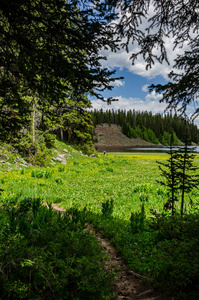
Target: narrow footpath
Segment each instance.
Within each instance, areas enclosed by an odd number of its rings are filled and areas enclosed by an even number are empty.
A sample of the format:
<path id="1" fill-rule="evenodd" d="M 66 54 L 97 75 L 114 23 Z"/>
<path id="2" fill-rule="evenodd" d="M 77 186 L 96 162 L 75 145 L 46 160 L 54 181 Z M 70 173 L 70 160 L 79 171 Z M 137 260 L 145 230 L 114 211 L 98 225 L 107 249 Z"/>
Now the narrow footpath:
<path id="1" fill-rule="evenodd" d="M 116 249 L 112 246 L 108 240 L 102 236 L 102 234 L 98 231 L 90 224 L 89 224 L 87 228 L 91 233 L 95 235 L 100 244 L 103 246 L 104 250 L 109 256 L 110 260 L 106 262 L 107 267 L 111 265 L 115 265 L 117 267 L 118 271 L 116 280 L 114 284 L 114 287 L 117 294 L 117 299 L 130 300 L 169 300 L 166 298 L 162 295 L 160 295 L 150 286 L 143 283 L 142 279 L 145 279 L 141 275 L 134 272 L 128 269 L 128 266 L 124 262 L 121 256 L 117 253 Z M 66 211 L 55 204 L 52 204 L 53 209 L 63 214 Z"/>

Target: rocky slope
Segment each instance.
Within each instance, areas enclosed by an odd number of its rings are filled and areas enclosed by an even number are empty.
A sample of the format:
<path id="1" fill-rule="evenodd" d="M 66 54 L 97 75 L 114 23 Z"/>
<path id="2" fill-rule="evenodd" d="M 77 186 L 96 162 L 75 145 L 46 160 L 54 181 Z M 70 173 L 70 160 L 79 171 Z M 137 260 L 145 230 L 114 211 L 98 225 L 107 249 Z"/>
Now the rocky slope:
<path id="1" fill-rule="evenodd" d="M 108 148 L 116 148 L 137 147 L 141 147 L 154 146 L 154 144 L 148 142 L 140 138 L 132 139 L 129 138 L 124 135 L 121 130 L 121 127 L 117 125 L 113 125 L 113 123 L 110 127 L 107 123 L 102 125 L 97 125 L 95 129 L 95 133 L 97 142 L 95 144 L 96 149 L 100 150 L 98 149 L 104 148 L 105 151 Z"/>

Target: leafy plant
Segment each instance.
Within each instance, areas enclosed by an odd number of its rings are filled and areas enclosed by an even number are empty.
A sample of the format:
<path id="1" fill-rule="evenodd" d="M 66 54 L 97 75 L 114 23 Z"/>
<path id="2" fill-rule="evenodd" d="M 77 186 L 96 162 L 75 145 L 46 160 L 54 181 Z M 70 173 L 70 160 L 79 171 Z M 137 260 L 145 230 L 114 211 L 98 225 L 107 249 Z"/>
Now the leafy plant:
<path id="1" fill-rule="evenodd" d="M 40 170 L 32 170 L 31 175 L 31 177 L 38 178 L 43 178 L 44 174 L 44 172 Z"/>
<path id="2" fill-rule="evenodd" d="M 63 184 L 63 182 L 62 178 L 56 178 L 55 181 L 57 184 Z"/>
<path id="3" fill-rule="evenodd" d="M 60 214 L 53 212 L 51 204 L 47 207 L 41 206 L 41 199 L 25 198 L 17 207 L 10 204 L 5 208 L 0 207 L 0 219 L 1 223 L 0 242 L 0 259 L 1 263 L 0 284 L 0 292 L 2 299 L 108 299 L 112 299 L 111 282 L 113 278 L 113 274 L 106 272 L 103 266 L 103 256 L 101 252 L 101 248 L 94 237 L 85 230 L 85 222 L 78 211 L 73 211 L 71 220 L 70 213 L 66 213 L 62 218 Z"/>
<path id="4" fill-rule="evenodd" d="M 132 233 L 136 233 L 143 232 L 145 224 L 146 215 L 145 214 L 145 208 L 144 204 L 142 204 L 141 209 L 141 211 L 139 212 L 131 213 L 130 221 L 130 225 Z"/>
<path id="5" fill-rule="evenodd" d="M 44 133 L 44 138 L 45 144 L 47 148 L 51 148 L 55 147 L 55 142 L 56 138 L 54 134 L 46 133 L 45 135 Z"/>
<path id="6" fill-rule="evenodd" d="M 52 171 L 47 171 L 47 169 L 44 175 L 45 175 L 45 178 L 51 178 L 52 176 Z"/>
<path id="7" fill-rule="evenodd" d="M 107 200 L 107 201 L 102 203 L 102 212 L 103 216 L 107 217 L 112 215 L 114 207 L 114 203 L 113 199 L 109 199 L 111 200 Z"/>
<path id="8" fill-rule="evenodd" d="M 64 172 L 65 171 L 65 167 L 63 166 L 59 166 L 58 169 L 59 172 Z"/>

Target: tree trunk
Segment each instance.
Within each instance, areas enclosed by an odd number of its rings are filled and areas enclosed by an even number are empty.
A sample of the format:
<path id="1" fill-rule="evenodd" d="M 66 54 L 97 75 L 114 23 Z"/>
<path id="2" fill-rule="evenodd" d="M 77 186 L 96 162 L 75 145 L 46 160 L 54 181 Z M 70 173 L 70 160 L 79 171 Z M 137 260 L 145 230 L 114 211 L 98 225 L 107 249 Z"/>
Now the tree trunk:
<path id="1" fill-rule="evenodd" d="M 33 112 L 32 119 L 33 117 L 32 122 L 32 140 L 34 145 L 35 141 L 35 104 L 33 104 Z"/>
<path id="2" fill-rule="evenodd" d="M 60 138 L 62 142 L 64 140 L 63 135 L 63 129 L 64 128 L 60 127 Z"/>

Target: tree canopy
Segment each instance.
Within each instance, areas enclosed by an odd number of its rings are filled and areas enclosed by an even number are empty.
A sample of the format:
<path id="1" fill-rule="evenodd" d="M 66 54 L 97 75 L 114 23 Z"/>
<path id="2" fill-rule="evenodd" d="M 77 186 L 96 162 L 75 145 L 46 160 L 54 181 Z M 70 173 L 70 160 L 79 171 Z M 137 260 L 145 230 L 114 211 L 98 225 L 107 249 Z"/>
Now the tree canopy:
<path id="1" fill-rule="evenodd" d="M 78 102 L 82 95 L 91 95 L 104 100 L 101 93 L 104 89 L 112 89 L 111 83 L 116 79 L 112 76 L 115 72 L 102 67 L 102 59 L 106 59 L 100 55 L 100 50 L 109 48 L 113 51 L 117 50 L 119 46 L 126 47 L 127 52 L 130 42 L 135 45 L 131 58 L 133 64 L 141 54 L 146 62 L 146 68 L 150 68 L 158 60 L 161 64 L 164 60 L 170 63 L 165 46 L 165 38 L 171 38 L 173 42 L 173 47 L 181 47 L 185 44 L 190 46 L 184 53 L 176 58 L 175 66 L 178 71 L 170 74 L 171 82 L 164 86 L 160 85 L 150 87 L 163 94 L 163 100 L 167 103 L 169 108 L 175 108 L 180 104 L 182 113 L 186 112 L 186 106 L 192 102 L 196 103 L 196 113 L 199 112 L 197 105 L 199 81 L 199 62 L 198 58 L 199 40 L 198 36 L 199 24 L 199 4 L 197 0 L 103 0 L 36 0 L 32 1 L 22 0 L 1 0 L 0 5 L 0 18 L 1 44 L 0 57 L 1 61 L 0 72 L 0 117 L 7 124 L 12 123 L 14 131 L 27 121 L 34 98 L 37 98 L 37 104 L 41 109 L 48 104 L 60 108 L 60 104 L 65 102 L 69 94 L 73 94 L 73 99 Z M 148 22 L 148 28 L 141 26 L 145 18 Z M 112 96 L 107 102 L 113 101 Z"/>
<path id="2" fill-rule="evenodd" d="M 37 103 L 37 109 L 48 115 L 53 114 L 72 98 L 77 103 L 82 103 L 82 97 L 89 94 L 98 98 L 102 98 L 101 93 L 104 89 L 112 89 L 111 84 L 115 79 L 111 76 L 114 72 L 102 67 L 101 62 L 103 58 L 99 53 L 100 49 L 109 46 L 113 50 L 117 48 L 117 39 L 114 35 L 114 27 L 108 23 L 116 17 L 112 10 L 105 9 L 104 4 L 99 1 L 92 2 L 71 0 L 36 0 L 32 1 L 22 0 L 17 1 L 13 0 L 8 1 L 2 0 L 0 4 L 0 37 L 1 41 L 0 56 L 1 63 L 0 68 L 0 104 L 1 136 L 8 139 L 14 135 L 23 127 L 30 122 L 34 104 Z"/>
<path id="3" fill-rule="evenodd" d="M 114 50 L 116 46 L 116 42 L 114 36 L 113 27 L 107 24 L 116 17 L 107 10 L 102 10 L 103 6 L 99 1 L 94 1 L 93 5 L 84 4 L 83 1 L 45 0 L 25 1 L 27 0 L 13 1 L 15 0 L 7 1 L 3 0 L 0 5 L 1 47 L 1 96 L 9 102 L 12 97 L 21 99 L 21 92 L 27 92 L 30 90 L 41 98 L 55 103 L 59 99 L 65 97 L 68 90 L 68 85 L 72 86 L 74 94 L 85 93 L 90 93 L 101 97 L 96 91 L 102 90 L 106 88 L 110 88 L 110 83 L 114 80 L 109 77 L 114 73 L 102 68 L 100 61 L 102 58 L 99 54 L 100 48 L 109 46 Z"/>
<path id="4" fill-rule="evenodd" d="M 170 38 L 173 43 L 173 48 L 186 46 L 188 45 L 189 49 L 184 50 L 183 54 L 177 56 L 174 67 L 177 69 L 177 72 L 172 71 L 169 75 L 171 82 L 164 86 L 160 85 L 155 86 L 153 85 L 150 87 L 163 94 L 163 101 L 168 104 L 168 109 L 175 109 L 179 104 L 181 113 L 186 113 L 186 107 L 191 103 L 195 103 L 195 117 L 199 112 L 199 108 L 197 105 L 199 90 L 199 38 L 198 34 L 199 30 L 199 4 L 198 0 L 117 0 L 109 0 L 113 5 L 121 10 L 121 17 L 119 21 L 116 25 L 117 32 L 121 38 L 125 38 L 123 45 L 128 51 L 128 46 L 131 42 L 139 47 L 139 51 L 135 46 L 135 52 L 131 54 L 132 64 L 141 54 L 146 62 L 146 68 L 150 68 L 156 62 L 169 61 L 165 45 L 165 38 Z M 144 31 L 140 26 L 144 19 L 148 19 L 148 26 Z"/>

